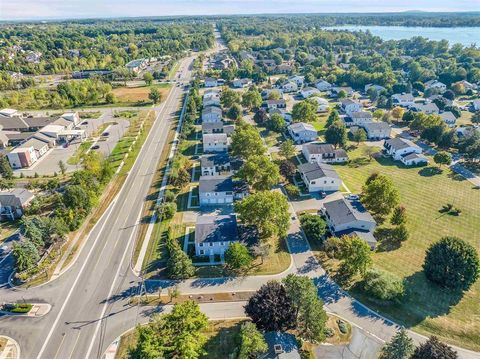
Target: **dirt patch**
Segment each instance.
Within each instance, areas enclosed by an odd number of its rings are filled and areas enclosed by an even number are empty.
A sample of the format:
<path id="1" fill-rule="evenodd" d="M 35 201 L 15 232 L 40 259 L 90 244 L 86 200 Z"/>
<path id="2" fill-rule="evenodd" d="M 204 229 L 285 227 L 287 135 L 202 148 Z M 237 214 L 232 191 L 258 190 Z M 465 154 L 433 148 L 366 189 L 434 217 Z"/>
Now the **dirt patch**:
<path id="1" fill-rule="evenodd" d="M 229 292 L 206 294 L 194 294 L 190 295 L 186 294 L 179 294 L 177 297 L 166 294 L 161 294 L 160 297 L 152 295 L 132 298 L 132 304 L 137 304 L 139 300 L 141 305 L 161 305 L 181 303 L 191 300 L 197 303 L 231 302 L 246 301 L 256 292 L 252 291 L 241 291 L 239 292 Z"/>
<path id="2" fill-rule="evenodd" d="M 112 91 L 118 102 L 145 102 L 150 101 L 148 97 L 152 88 L 156 88 L 160 93 L 163 100 L 167 97 L 170 87 L 162 86 L 157 86 L 153 86 L 131 87 L 121 87 L 113 89 Z"/>

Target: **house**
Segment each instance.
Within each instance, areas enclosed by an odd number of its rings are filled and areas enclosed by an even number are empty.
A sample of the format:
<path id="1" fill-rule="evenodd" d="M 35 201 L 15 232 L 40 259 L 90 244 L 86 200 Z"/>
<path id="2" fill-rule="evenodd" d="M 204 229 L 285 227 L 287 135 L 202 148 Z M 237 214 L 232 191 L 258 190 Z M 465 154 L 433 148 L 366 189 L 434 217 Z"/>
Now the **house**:
<path id="1" fill-rule="evenodd" d="M 356 112 L 351 112 L 349 117 L 344 118 L 345 125 L 348 127 L 353 126 L 362 126 L 367 123 L 372 122 L 372 117 L 373 119 L 372 113 L 367 111 L 354 111 Z"/>
<path id="2" fill-rule="evenodd" d="M 298 91 L 298 86 L 295 82 L 291 81 L 288 81 L 284 83 L 279 87 L 286 93 L 289 93 Z"/>
<path id="3" fill-rule="evenodd" d="M 341 110 L 346 114 L 349 115 L 354 112 L 358 112 L 362 111 L 363 107 L 363 106 L 360 102 L 349 99 L 342 99 L 340 102 L 340 106 Z"/>
<path id="4" fill-rule="evenodd" d="M 413 95 L 409 93 L 410 94 L 395 94 L 391 96 L 393 106 L 409 107 L 414 105 L 415 104 Z"/>
<path id="5" fill-rule="evenodd" d="M 332 166 L 324 163 L 312 162 L 314 163 L 308 163 L 302 164 L 297 168 L 300 174 L 310 193 L 314 192 L 325 191 L 338 191 L 342 183 L 340 178 Z"/>
<path id="6" fill-rule="evenodd" d="M 218 86 L 218 84 L 217 79 L 210 77 L 206 77 L 204 81 L 204 83 L 205 87 L 210 88 L 210 87 L 214 87 Z"/>
<path id="7" fill-rule="evenodd" d="M 223 133 L 227 134 L 227 136 L 231 136 L 232 134 L 235 130 L 235 125 L 233 124 L 227 124 L 229 125 L 224 125 L 223 128 Z"/>
<path id="8" fill-rule="evenodd" d="M 294 335 L 288 333 L 271 331 L 264 334 L 265 340 L 268 346 L 268 351 L 265 353 L 260 355 L 258 359 L 301 359 L 300 350 L 298 346 L 298 343 Z"/>
<path id="9" fill-rule="evenodd" d="M 280 89 L 263 89 L 261 93 L 261 96 L 263 100 L 265 100 L 269 99 L 270 95 L 273 94 L 277 96 L 279 97 L 277 98 L 283 98 L 283 91 Z"/>
<path id="10" fill-rule="evenodd" d="M 141 71 L 145 69 L 147 65 L 147 61 L 144 59 L 139 59 L 131 61 L 125 65 L 127 69 L 132 71 L 138 74 Z"/>
<path id="11" fill-rule="evenodd" d="M 208 106 L 203 108 L 201 116 L 202 122 L 203 123 L 221 122 L 222 120 L 222 111 L 219 107 L 215 106 Z"/>
<path id="12" fill-rule="evenodd" d="M 209 256 L 218 255 L 223 256 L 224 253 L 233 242 L 238 241 L 238 230 L 236 216 L 234 215 L 199 215 L 195 225 L 195 254 L 198 256 Z"/>
<path id="13" fill-rule="evenodd" d="M 228 139 L 227 134 L 223 133 L 213 133 L 211 134 L 203 134 L 203 151 L 207 153 L 218 152 L 228 152 Z"/>
<path id="14" fill-rule="evenodd" d="M 25 208 L 29 206 L 34 197 L 33 193 L 25 189 L 21 188 L 17 188 L 6 191 L 0 191 L 0 220 L 14 220 L 22 216 Z"/>
<path id="15" fill-rule="evenodd" d="M 206 92 L 203 97 L 203 101 L 202 102 L 204 107 L 213 106 L 217 106 L 219 107 L 221 103 L 220 98 L 220 94 L 217 92 L 211 91 L 213 92 Z"/>
<path id="16" fill-rule="evenodd" d="M 428 115 L 437 114 L 439 114 L 439 109 L 437 105 L 435 103 L 431 102 L 432 103 L 424 103 L 426 104 L 417 103 L 411 106 L 410 109 L 415 112 L 419 112 L 424 113 Z"/>
<path id="17" fill-rule="evenodd" d="M 332 87 L 332 85 L 328 82 L 324 80 L 320 80 L 315 83 L 315 87 L 320 91 L 327 91 L 331 89 Z"/>
<path id="18" fill-rule="evenodd" d="M 391 139 L 386 140 L 384 144 L 384 149 L 385 153 L 391 156 L 395 160 L 400 160 L 404 156 L 413 153 L 420 154 L 422 153 L 422 149 L 411 141 L 400 137 L 396 137 Z"/>
<path id="19" fill-rule="evenodd" d="M 0 110 L 0 117 L 12 117 L 17 116 L 19 115 L 17 110 L 13 109 L 5 108 Z"/>
<path id="20" fill-rule="evenodd" d="M 45 141 L 32 137 L 19 147 L 20 148 L 26 148 L 33 147 L 35 151 L 36 155 L 37 158 L 41 158 L 49 149 L 50 148 L 49 143 L 48 141 Z"/>
<path id="21" fill-rule="evenodd" d="M 475 84 L 473 84 L 465 80 L 461 80 L 461 81 L 456 82 L 452 84 L 452 86 L 459 85 L 463 86 L 464 89 L 468 91 L 469 90 L 475 90 L 479 87 Z"/>
<path id="22" fill-rule="evenodd" d="M 293 66 L 289 64 L 284 64 L 286 63 L 278 65 L 275 68 L 275 73 L 280 74 L 290 74 L 293 70 Z"/>
<path id="23" fill-rule="evenodd" d="M 219 154 L 202 155 L 200 159 L 201 167 L 201 176 L 215 176 L 230 173 L 231 169 L 230 158 L 227 153 L 217 153 Z"/>
<path id="24" fill-rule="evenodd" d="M 416 153 L 410 153 L 401 157 L 400 160 L 405 166 L 411 166 L 424 165 L 428 164 L 428 160 L 424 155 Z"/>
<path id="25" fill-rule="evenodd" d="M 427 81 L 424 85 L 426 90 L 436 90 L 440 92 L 445 92 L 447 87 L 445 84 L 437 80 L 429 80 L 431 81 Z"/>
<path id="26" fill-rule="evenodd" d="M 199 189 L 200 205 L 203 206 L 220 205 L 224 205 L 233 203 L 233 186 L 232 177 L 229 175 L 219 175 L 215 176 L 201 176 L 199 180 Z"/>
<path id="27" fill-rule="evenodd" d="M 262 107 L 267 108 L 269 111 L 275 109 L 285 109 L 286 107 L 286 102 L 284 99 L 280 99 L 278 100 L 267 100 L 263 102 Z"/>
<path id="28" fill-rule="evenodd" d="M 340 237 L 344 235 L 357 235 L 368 243 L 371 248 L 375 248 L 377 242 L 373 234 L 377 224 L 373 217 L 371 215 L 358 200 L 350 200 L 342 197 L 342 198 L 324 203 L 323 207 L 321 211 L 325 217 L 328 227 L 335 236 Z"/>
<path id="29" fill-rule="evenodd" d="M 300 88 L 301 87 L 304 85 L 305 76 L 295 75 L 288 77 L 288 81 L 293 82 Z"/>
<path id="30" fill-rule="evenodd" d="M 15 148 L 7 154 L 7 158 L 9 162 L 11 167 L 14 169 L 27 168 L 34 164 L 38 159 L 35 149 L 32 146 L 28 147 L 22 146 L 24 147 L 19 147 Z"/>
<path id="31" fill-rule="evenodd" d="M 224 126 L 223 122 L 209 122 L 207 123 L 202 123 L 202 134 L 208 134 L 219 133 L 223 133 L 224 131 Z"/>
<path id="32" fill-rule="evenodd" d="M 367 84 L 366 86 L 365 84 L 364 91 L 365 93 L 369 93 L 368 92 L 371 88 L 375 89 L 376 93 L 379 94 L 386 91 L 386 88 L 382 86 L 374 84 Z"/>
<path id="33" fill-rule="evenodd" d="M 476 99 L 478 100 L 473 100 L 472 102 L 472 106 L 474 110 L 475 111 L 479 111 L 480 109 L 480 99 Z"/>
<path id="34" fill-rule="evenodd" d="M 456 121 L 456 117 L 455 116 L 451 111 L 447 111 L 439 114 L 440 117 L 447 125 L 452 126 L 454 125 Z"/>
<path id="35" fill-rule="evenodd" d="M 247 87 L 252 85 L 252 80 L 251 80 L 247 78 L 243 78 L 241 79 L 237 79 L 233 80 L 233 86 L 236 88 L 242 88 Z"/>
<path id="36" fill-rule="evenodd" d="M 320 112 L 324 112 L 328 111 L 329 107 L 329 103 L 328 100 L 325 99 L 317 96 L 314 96 L 309 99 L 316 102 L 318 106 L 317 107 L 317 113 Z"/>
<path id="37" fill-rule="evenodd" d="M 384 122 L 369 122 L 362 125 L 365 130 L 367 135 L 368 140 L 380 140 L 390 138 L 391 134 L 391 128 L 389 124 Z"/>
<path id="38" fill-rule="evenodd" d="M 61 115 L 61 119 L 62 118 L 73 123 L 73 127 L 77 126 L 80 122 L 80 117 L 78 112 L 69 112 Z"/>
<path id="39" fill-rule="evenodd" d="M 287 127 L 289 133 L 295 143 L 301 143 L 310 142 L 316 140 L 318 136 L 317 132 L 313 125 L 306 123 L 299 122 L 301 123 L 296 123 L 292 124 Z"/>
<path id="40" fill-rule="evenodd" d="M 345 150 L 341 149 L 335 149 L 333 145 L 325 143 L 310 143 L 302 145 L 302 153 L 307 161 L 310 163 L 316 162 L 319 163 L 344 163 L 348 161 L 348 156 Z"/>
<path id="41" fill-rule="evenodd" d="M 332 96 L 337 97 L 342 91 L 345 92 L 348 97 L 349 97 L 353 96 L 354 92 L 354 90 L 350 87 L 340 87 L 336 86 L 338 87 L 332 87 L 330 91 Z"/>
<path id="42" fill-rule="evenodd" d="M 301 96 L 305 99 L 311 97 L 309 96 L 320 94 L 320 92 L 317 88 L 311 87 L 304 87 L 300 92 Z"/>

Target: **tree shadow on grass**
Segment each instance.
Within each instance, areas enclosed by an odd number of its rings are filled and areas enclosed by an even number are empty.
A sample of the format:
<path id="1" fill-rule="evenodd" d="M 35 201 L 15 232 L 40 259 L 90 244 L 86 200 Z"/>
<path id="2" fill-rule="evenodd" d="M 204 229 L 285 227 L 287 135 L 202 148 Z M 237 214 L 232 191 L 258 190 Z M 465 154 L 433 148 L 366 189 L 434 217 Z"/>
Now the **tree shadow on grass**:
<path id="1" fill-rule="evenodd" d="M 401 241 L 400 241 L 394 237 L 395 229 L 393 228 L 378 228 L 375 232 L 375 236 L 379 242 L 377 246 L 377 252 L 386 252 L 395 250 L 401 248 Z"/>
<path id="2" fill-rule="evenodd" d="M 215 328 L 215 335 L 209 337 L 204 347 L 209 357 L 214 358 L 229 358 L 233 354 L 237 352 L 237 337 L 239 333 L 242 323 L 241 322 L 229 327 Z"/>
<path id="3" fill-rule="evenodd" d="M 427 167 L 425 167 L 419 170 L 418 174 L 423 177 L 430 177 L 441 174 L 443 171 L 443 170 L 437 167 L 431 166 Z"/>
<path id="4" fill-rule="evenodd" d="M 455 181 L 464 181 L 467 179 L 462 175 L 453 171 L 450 171 L 447 176 L 451 179 Z"/>

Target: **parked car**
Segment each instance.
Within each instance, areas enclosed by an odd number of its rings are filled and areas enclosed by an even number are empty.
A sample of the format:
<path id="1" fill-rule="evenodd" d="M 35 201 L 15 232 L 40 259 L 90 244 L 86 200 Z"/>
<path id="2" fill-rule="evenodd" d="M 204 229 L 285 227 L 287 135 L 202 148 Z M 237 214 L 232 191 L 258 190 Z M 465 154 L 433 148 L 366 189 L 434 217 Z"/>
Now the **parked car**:
<path id="1" fill-rule="evenodd" d="M 84 121 L 80 124 L 83 125 L 87 125 L 88 123 L 88 121 Z"/>
<path id="2" fill-rule="evenodd" d="M 102 135 L 102 136 L 107 137 L 109 136 L 109 132 L 104 132 Z"/>
<path id="3" fill-rule="evenodd" d="M 359 195 L 358 195 L 351 194 L 346 197 L 350 200 L 358 200 L 360 199 Z"/>
<path id="4" fill-rule="evenodd" d="M 95 145 L 91 147 L 92 150 L 96 150 L 100 148 L 100 146 L 99 145 Z"/>

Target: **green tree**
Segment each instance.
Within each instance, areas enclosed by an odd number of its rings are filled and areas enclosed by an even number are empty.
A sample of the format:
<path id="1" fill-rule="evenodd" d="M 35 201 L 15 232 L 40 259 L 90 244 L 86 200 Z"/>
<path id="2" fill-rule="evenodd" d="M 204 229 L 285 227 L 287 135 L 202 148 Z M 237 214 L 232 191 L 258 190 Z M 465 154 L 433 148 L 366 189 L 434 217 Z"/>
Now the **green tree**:
<path id="1" fill-rule="evenodd" d="M 138 326 L 136 330 L 138 338 L 137 344 L 129 353 L 129 357 L 133 359 L 183 358 L 188 359 L 195 359 L 204 354 L 203 347 L 206 341 L 206 337 L 204 331 L 208 325 L 208 318 L 200 310 L 198 305 L 192 301 L 186 301 L 186 302 L 174 305 L 171 313 L 160 315 L 155 315 L 150 323 L 144 326 Z"/>
<path id="2" fill-rule="evenodd" d="M 150 91 L 148 98 L 154 103 L 152 104 L 156 104 L 160 102 L 162 97 L 159 91 L 155 88 L 151 88 Z"/>
<path id="3" fill-rule="evenodd" d="M 40 256 L 36 247 L 30 240 L 26 240 L 14 243 L 12 249 L 12 253 L 15 260 L 15 264 L 16 270 L 20 272 L 33 268 L 37 263 L 40 259 Z"/>
<path id="4" fill-rule="evenodd" d="M 296 328 L 303 339 L 313 342 L 322 342 L 325 338 L 325 328 L 327 319 L 327 315 L 323 307 L 323 303 L 319 298 L 317 293 L 318 289 L 310 278 L 306 276 L 301 276 L 290 274 L 282 280 L 287 294 L 290 298 L 296 313 Z"/>
<path id="5" fill-rule="evenodd" d="M 331 126 L 334 122 L 339 121 L 340 121 L 340 116 L 337 110 L 335 109 L 333 109 L 329 114 L 329 115 L 326 122 L 326 127 L 327 127 Z"/>
<path id="6" fill-rule="evenodd" d="M 167 269 L 170 279 L 186 279 L 192 277 L 195 273 L 195 268 L 192 263 L 192 261 L 184 251 L 177 245 L 171 245 L 169 249 L 169 258 L 167 262 Z"/>
<path id="7" fill-rule="evenodd" d="M 292 116 L 293 122 L 314 122 L 317 118 L 316 112 L 318 107 L 316 101 L 309 99 L 307 99 L 297 103 L 293 106 L 292 112 Z"/>
<path id="8" fill-rule="evenodd" d="M 395 207 L 390 221 L 392 225 L 400 225 L 406 223 L 407 219 L 406 209 L 405 207 L 400 205 L 400 206 Z"/>
<path id="9" fill-rule="evenodd" d="M 379 359 L 410 359 L 415 349 L 415 346 L 412 339 L 408 335 L 407 331 L 403 327 L 392 337 L 390 341 L 386 343 L 382 349 Z"/>
<path id="10" fill-rule="evenodd" d="M 239 341 L 238 345 L 239 349 L 238 359 L 248 359 L 257 358 L 268 350 L 268 346 L 265 340 L 263 335 L 256 327 L 252 322 L 247 322 L 242 325 L 239 335 Z"/>
<path id="11" fill-rule="evenodd" d="M 429 340 L 417 347 L 410 359 L 458 359 L 458 354 L 447 345 L 439 341 L 437 337 L 432 336 Z"/>
<path id="12" fill-rule="evenodd" d="M 242 117 L 242 113 L 243 111 L 240 105 L 236 104 L 233 104 L 227 112 L 226 115 L 229 119 L 236 121 L 239 121 Z"/>
<path id="13" fill-rule="evenodd" d="M 290 178 L 294 175 L 295 175 L 296 170 L 296 166 L 295 165 L 292 161 L 285 159 L 280 162 L 279 170 L 280 168 L 280 174 L 286 178 Z"/>
<path id="14" fill-rule="evenodd" d="M 253 155 L 248 158 L 243 165 L 238 173 L 239 177 L 243 178 L 254 190 L 261 191 L 270 189 L 280 181 L 280 175 L 278 166 L 270 160 L 269 156 L 263 155 Z"/>
<path id="15" fill-rule="evenodd" d="M 363 142 L 367 140 L 367 135 L 366 131 L 362 128 L 358 128 L 353 135 L 353 139 L 356 143 L 357 141 L 357 145 L 361 142 Z"/>
<path id="16" fill-rule="evenodd" d="M 154 79 L 153 75 L 149 72 L 145 72 L 143 76 L 143 79 L 148 87 L 149 86 L 152 84 Z"/>
<path id="17" fill-rule="evenodd" d="M 399 205 L 400 198 L 398 190 L 395 187 L 392 180 L 388 177 L 383 175 L 378 175 L 375 179 L 371 181 L 363 187 L 362 202 L 368 210 L 379 216 L 387 216 L 391 211 L 391 210 Z"/>
<path id="18" fill-rule="evenodd" d="M 236 270 L 240 269 L 244 269 L 250 266 L 253 260 L 252 256 L 251 256 L 247 247 L 243 243 L 233 242 L 225 252 L 225 261 L 228 267 Z"/>
<path id="19" fill-rule="evenodd" d="M 6 156 L 2 154 L 0 154 L 0 174 L 3 178 L 8 179 L 12 179 L 13 177 L 13 171 L 8 160 Z"/>
<path id="20" fill-rule="evenodd" d="M 343 147 L 346 145 L 347 141 L 347 131 L 345 125 L 339 121 L 335 121 L 331 126 L 329 126 L 325 132 L 325 138 L 326 142 L 332 144 L 336 149 L 338 146 Z"/>
<path id="21" fill-rule="evenodd" d="M 260 107 L 262 103 L 262 99 L 261 95 L 257 89 L 256 88 L 254 89 L 250 89 L 243 94 L 242 99 L 242 105 L 250 110 L 253 110 L 254 108 L 258 108 Z"/>
<path id="22" fill-rule="evenodd" d="M 292 140 L 291 139 L 287 139 L 287 140 L 281 143 L 279 150 L 279 154 L 286 159 L 290 159 L 295 156 L 296 152 L 295 146 Z"/>
<path id="23" fill-rule="evenodd" d="M 228 108 L 232 107 L 234 104 L 238 104 L 241 102 L 241 98 L 239 93 L 235 91 L 228 88 L 224 88 L 221 94 L 220 100 L 223 107 Z"/>
<path id="24" fill-rule="evenodd" d="M 105 101 L 107 104 L 111 104 L 115 103 L 116 99 L 114 94 L 111 92 L 110 92 L 105 95 Z"/>
<path id="25" fill-rule="evenodd" d="M 271 115 L 269 120 L 267 121 L 266 125 L 269 130 L 279 133 L 281 133 L 285 130 L 286 126 L 286 122 L 282 115 L 278 113 L 274 113 L 276 114 Z"/>
<path id="26" fill-rule="evenodd" d="M 92 206 L 91 198 L 89 194 L 82 186 L 78 185 L 67 185 L 63 194 L 63 202 L 66 207 L 70 208 L 85 214 L 89 212 Z"/>
<path id="27" fill-rule="evenodd" d="M 64 162 L 61 159 L 58 163 L 58 166 L 62 175 L 65 175 L 66 171 L 66 167 Z"/>
<path id="28" fill-rule="evenodd" d="M 473 246 L 461 239 L 456 237 L 444 237 L 439 241 L 432 244 L 427 251 L 423 267 L 426 277 L 431 281 L 446 288 L 467 290 L 478 278 L 480 274 L 480 262 L 478 252 Z"/>
<path id="29" fill-rule="evenodd" d="M 307 213 L 300 216 L 300 221 L 303 229 L 308 239 L 315 242 L 320 243 L 322 242 L 327 229 L 326 223 L 324 219 L 317 215 Z"/>
<path id="30" fill-rule="evenodd" d="M 339 242 L 339 250 L 338 257 L 341 261 L 340 272 L 350 277 L 351 277 L 358 273 L 359 273 L 363 276 L 372 263 L 371 254 L 371 250 L 367 242 L 361 239 L 357 235 L 351 236 L 343 236 Z"/>
<path id="31" fill-rule="evenodd" d="M 231 147 L 233 155 L 246 159 L 254 155 L 261 155 L 265 153 L 265 147 L 261 137 L 257 129 L 252 125 L 241 122 L 237 127 L 231 137 L 232 137 Z"/>
<path id="32" fill-rule="evenodd" d="M 396 276 L 390 273 L 383 271 L 375 269 L 369 269 L 366 273 L 363 280 L 363 287 L 366 293 L 378 299 L 386 301 L 391 301 L 400 299 L 404 295 L 405 289 L 404 285 L 402 280 Z"/>
<path id="33" fill-rule="evenodd" d="M 452 161 L 452 157 L 450 153 L 443 151 L 438 151 L 434 156 L 434 162 L 439 165 L 440 168 L 443 165 L 450 165 Z"/>
<path id="34" fill-rule="evenodd" d="M 286 197 L 278 191 L 265 191 L 252 194 L 240 201 L 235 203 L 235 211 L 239 214 L 239 218 L 243 223 L 256 226 L 262 238 L 268 238 L 275 235 L 280 236 L 285 236 L 290 225 L 289 221 L 290 219 L 288 203 Z"/>
<path id="35" fill-rule="evenodd" d="M 16 183 L 12 180 L 9 180 L 1 178 L 0 179 L 0 190 L 8 190 L 14 188 L 15 184 Z"/>

